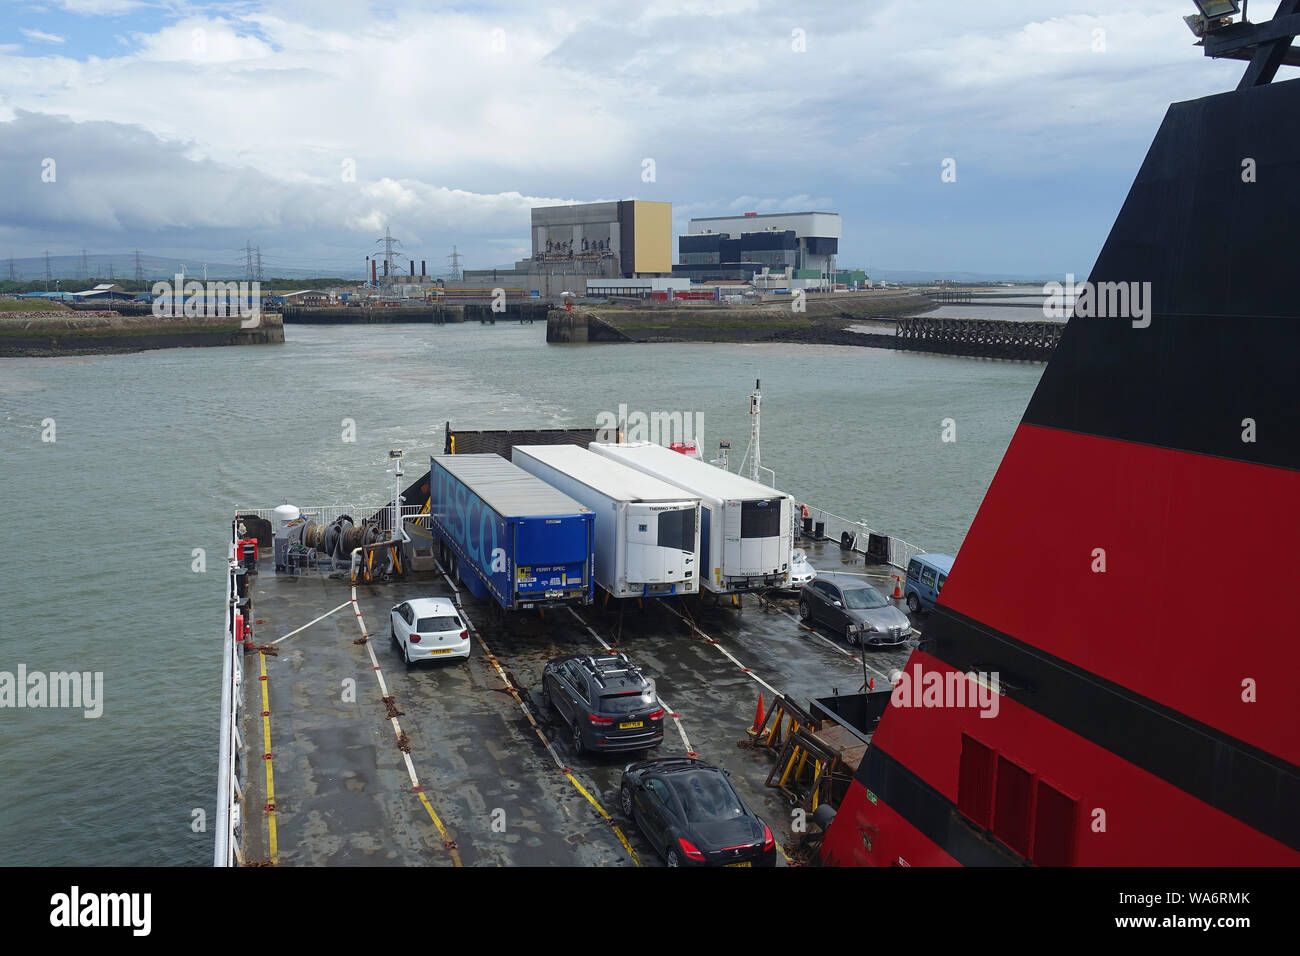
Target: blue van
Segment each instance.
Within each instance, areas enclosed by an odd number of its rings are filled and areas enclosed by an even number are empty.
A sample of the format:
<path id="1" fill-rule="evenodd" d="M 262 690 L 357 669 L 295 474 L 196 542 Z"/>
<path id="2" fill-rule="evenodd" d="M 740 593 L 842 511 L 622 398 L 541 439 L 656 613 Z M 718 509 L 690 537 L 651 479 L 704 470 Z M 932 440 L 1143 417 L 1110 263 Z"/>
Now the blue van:
<path id="1" fill-rule="evenodd" d="M 915 614 L 923 610 L 927 612 L 931 611 L 955 560 L 952 555 L 924 553 L 916 556 L 908 563 L 904 593 L 908 610 Z"/>

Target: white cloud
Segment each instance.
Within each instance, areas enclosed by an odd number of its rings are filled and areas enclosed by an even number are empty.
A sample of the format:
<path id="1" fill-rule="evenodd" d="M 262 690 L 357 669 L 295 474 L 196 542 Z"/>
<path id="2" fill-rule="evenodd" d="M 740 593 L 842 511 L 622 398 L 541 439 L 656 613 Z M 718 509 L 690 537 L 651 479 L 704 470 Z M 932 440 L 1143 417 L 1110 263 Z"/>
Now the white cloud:
<path id="1" fill-rule="evenodd" d="M 240 31 L 229 20 L 195 18 L 186 19 L 166 27 L 155 33 L 142 35 L 137 38 L 140 44 L 139 60 L 143 61 L 186 62 L 197 64 L 230 64 L 252 61 L 266 61 L 272 54 L 272 48 L 259 38 Z"/>
<path id="2" fill-rule="evenodd" d="M 748 196 L 737 197 L 726 204 L 728 209 L 732 211 L 776 212 L 781 211 L 832 211 L 833 201 L 828 197 L 812 197 L 805 193 L 781 198 L 763 198 Z"/>
<path id="3" fill-rule="evenodd" d="M 25 28 L 21 28 L 20 32 L 31 40 L 42 43 L 53 44 L 61 44 L 65 43 L 65 38 L 38 30 Z"/>
<path id="4" fill-rule="evenodd" d="M 70 12 L 90 16 L 115 16 L 128 13 L 147 5 L 143 0 L 48 0 L 59 7 Z"/>
<path id="5" fill-rule="evenodd" d="M 74 41 L 39 56 L 0 46 L 0 122 L 14 122 L 20 111 L 150 131 L 136 149 L 172 164 L 150 166 L 159 200 L 144 210 L 132 179 L 116 173 L 75 207 L 53 207 L 72 224 L 78 215 L 105 229 L 166 222 L 207 223 L 209 212 L 192 208 L 198 185 L 227 205 L 218 220 L 351 237 L 401 219 L 408 234 L 461 230 L 517 249 L 534 196 L 673 200 L 675 215 L 831 207 L 887 192 L 956 155 L 964 184 L 993 176 L 1070 176 L 1144 147 L 1167 102 L 1233 86 L 1241 65 L 1206 62 L 1181 23 L 1182 3 L 1167 0 L 1065 0 L 1026 7 L 1021 0 L 986 0 L 975 8 L 936 0 L 885 0 L 854 11 L 832 3 L 792 7 L 774 0 L 632 0 L 626 4 L 571 0 L 561 10 L 526 4 L 433 11 L 413 0 L 362 9 L 352 0 L 248 0 L 209 17 L 188 4 L 119 44 L 101 43 L 79 52 Z M 63 0 L 61 7 L 83 13 L 120 12 L 130 0 Z M 789 35 L 796 26 L 806 33 L 807 53 L 794 52 Z M 645 157 L 656 159 L 656 182 L 640 179 Z M 1105 53 L 1092 52 L 1094 29 L 1105 30 Z M 356 167 L 355 184 L 339 179 L 345 159 Z M 86 153 L 88 174 L 100 160 Z"/>
<path id="6" fill-rule="evenodd" d="M 74 123 L 64 119 L 19 112 L 0 141 L 0 181 L 11 187 L 0 192 L 0 221 L 8 225 L 13 243 L 26 244 L 65 230 L 94 234 L 104 243 L 133 242 L 132 236 L 182 230 L 204 235 L 223 249 L 245 234 L 291 237 L 294 244 L 326 240 L 337 249 L 366 249 L 390 224 L 410 249 L 444 235 L 457 235 L 500 253 L 502 233 L 527 236 L 530 207 L 568 202 L 567 198 L 525 195 L 518 192 L 481 193 L 389 178 L 351 183 L 320 181 L 291 183 L 256 171 L 191 157 L 189 144 L 163 142 L 142 129 L 104 122 Z M 55 159 L 56 181 L 44 182 L 42 157 Z M 37 161 L 32 158 L 30 143 L 41 143 Z M 518 237 L 505 241 L 511 253 L 519 246 Z"/>

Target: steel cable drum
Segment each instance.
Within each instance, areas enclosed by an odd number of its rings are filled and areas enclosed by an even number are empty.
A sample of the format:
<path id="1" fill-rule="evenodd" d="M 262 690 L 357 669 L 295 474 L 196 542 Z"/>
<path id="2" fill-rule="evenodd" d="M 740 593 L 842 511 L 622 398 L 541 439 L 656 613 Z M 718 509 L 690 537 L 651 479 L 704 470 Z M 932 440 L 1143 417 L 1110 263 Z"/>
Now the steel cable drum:
<path id="1" fill-rule="evenodd" d="M 338 557 L 347 557 L 357 548 L 361 547 L 367 542 L 366 538 L 370 527 L 364 522 L 360 525 L 350 525 L 343 530 L 339 539 Z"/>
<path id="2" fill-rule="evenodd" d="M 313 523 L 307 525 L 303 532 L 303 544 L 307 547 L 320 551 L 324 551 L 324 538 L 327 531 L 327 526 L 319 524 Z"/>
<path id="3" fill-rule="evenodd" d="M 343 515 L 333 521 L 326 531 L 323 540 L 323 550 L 333 557 L 343 557 L 340 546 L 340 541 L 344 532 L 352 527 L 352 518 L 348 515 Z"/>

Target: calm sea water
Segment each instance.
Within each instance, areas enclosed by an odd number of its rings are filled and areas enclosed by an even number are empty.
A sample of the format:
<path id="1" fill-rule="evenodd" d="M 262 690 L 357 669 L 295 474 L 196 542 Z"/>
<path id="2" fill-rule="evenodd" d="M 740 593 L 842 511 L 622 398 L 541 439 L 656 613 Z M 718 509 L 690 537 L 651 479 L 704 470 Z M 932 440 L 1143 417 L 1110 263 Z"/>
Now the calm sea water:
<path id="1" fill-rule="evenodd" d="M 288 327 L 285 346 L 174 350 L 68 359 L 0 360 L 0 480 L 6 505 L 0 585 L 0 672 L 100 671 L 104 676 L 103 715 L 91 720 L 72 710 L 0 709 L 0 864 L 208 864 L 212 834 L 193 830 L 197 809 L 213 822 L 226 530 L 235 506 L 316 505 L 382 500 L 389 488 L 384 469 L 388 448 L 405 448 L 410 466 L 442 448 L 444 422 L 467 428 L 593 426 L 602 410 L 703 412 L 705 449 L 731 439 L 733 469 L 749 442 L 748 392 L 763 379 L 762 464 L 775 469 L 778 486 L 815 505 L 850 518 L 861 518 L 930 550 L 957 550 L 1041 374 L 1042 366 L 855 348 L 759 345 L 546 346 L 543 325 Z M 941 442 L 944 419 L 955 421 L 957 442 Z M 194 572 L 194 549 L 206 552 L 207 573 Z M 342 441 L 346 418 L 355 422 L 355 442 Z M 55 442 L 41 439 L 51 418 Z"/>

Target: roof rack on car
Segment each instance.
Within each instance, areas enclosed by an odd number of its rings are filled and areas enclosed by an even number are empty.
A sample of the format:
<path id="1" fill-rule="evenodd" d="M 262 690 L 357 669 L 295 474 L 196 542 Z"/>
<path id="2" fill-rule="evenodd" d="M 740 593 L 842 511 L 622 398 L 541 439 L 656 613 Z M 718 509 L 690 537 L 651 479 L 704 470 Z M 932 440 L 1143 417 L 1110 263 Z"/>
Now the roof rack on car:
<path id="1" fill-rule="evenodd" d="M 606 678 L 622 676 L 626 679 L 643 677 L 641 670 L 629 660 L 626 654 L 621 652 L 599 657 L 588 655 L 582 659 L 584 664 L 598 683 L 603 687 L 607 685 Z M 606 662 L 617 663 L 623 666 L 615 668 L 603 666 Z"/>

